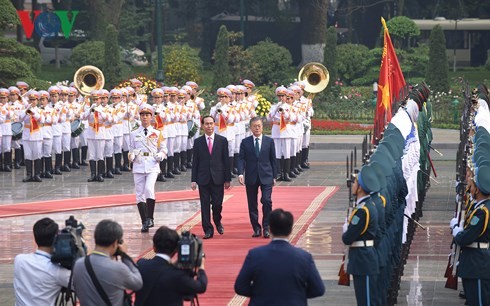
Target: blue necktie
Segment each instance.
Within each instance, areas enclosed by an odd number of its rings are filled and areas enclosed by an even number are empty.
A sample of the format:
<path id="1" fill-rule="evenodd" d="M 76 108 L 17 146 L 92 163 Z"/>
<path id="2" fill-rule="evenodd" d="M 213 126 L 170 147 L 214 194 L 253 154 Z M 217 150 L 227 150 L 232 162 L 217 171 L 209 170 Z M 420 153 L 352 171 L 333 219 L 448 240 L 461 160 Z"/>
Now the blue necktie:
<path id="1" fill-rule="evenodd" d="M 259 145 L 259 138 L 256 138 L 255 141 L 255 150 L 256 156 L 258 159 L 260 150 Z"/>

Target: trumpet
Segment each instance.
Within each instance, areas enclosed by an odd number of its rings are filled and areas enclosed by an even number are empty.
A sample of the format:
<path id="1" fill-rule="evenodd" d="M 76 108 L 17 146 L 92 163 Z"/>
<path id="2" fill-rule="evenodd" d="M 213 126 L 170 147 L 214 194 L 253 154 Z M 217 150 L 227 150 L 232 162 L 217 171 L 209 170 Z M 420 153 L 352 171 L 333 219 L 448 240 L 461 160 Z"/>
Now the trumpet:
<path id="1" fill-rule="evenodd" d="M 192 93 L 190 97 L 192 101 L 193 100 L 194 100 L 202 94 L 205 90 L 206 89 L 202 89 L 198 91 L 195 95 L 193 94 Z"/>

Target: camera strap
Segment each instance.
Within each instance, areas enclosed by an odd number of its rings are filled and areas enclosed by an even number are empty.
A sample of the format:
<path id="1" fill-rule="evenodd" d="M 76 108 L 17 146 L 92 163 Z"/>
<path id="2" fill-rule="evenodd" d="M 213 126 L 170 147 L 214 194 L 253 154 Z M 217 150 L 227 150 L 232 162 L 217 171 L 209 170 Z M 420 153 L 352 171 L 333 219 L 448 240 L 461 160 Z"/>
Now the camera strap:
<path id="1" fill-rule="evenodd" d="M 85 257 L 85 265 L 91 279 L 95 286 L 97 291 L 102 299 L 103 299 L 107 306 L 112 306 L 111 302 L 105 291 L 103 289 L 100 283 L 95 274 L 92 266 L 90 262 L 89 255 Z"/>

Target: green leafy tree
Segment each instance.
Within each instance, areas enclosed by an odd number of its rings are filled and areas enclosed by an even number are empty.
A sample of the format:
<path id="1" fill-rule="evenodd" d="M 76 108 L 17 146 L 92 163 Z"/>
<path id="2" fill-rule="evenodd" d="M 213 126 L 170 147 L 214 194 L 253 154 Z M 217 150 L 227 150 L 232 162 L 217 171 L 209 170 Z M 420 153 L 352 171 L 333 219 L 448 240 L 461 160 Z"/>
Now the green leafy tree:
<path id="1" fill-rule="evenodd" d="M 105 57 L 104 73 L 106 81 L 109 87 L 112 87 L 118 83 L 121 79 L 121 63 L 119 47 L 118 40 L 118 32 L 114 26 L 111 24 L 107 26 L 106 33 L 105 48 L 104 59 Z"/>
<path id="2" fill-rule="evenodd" d="M 402 48 L 406 48 L 410 47 L 410 39 L 418 37 L 421 34 L 419 29 L 413 20 L 405 16 L 397 16 L 387 21 L 387 26 L 389 30 L 390 36 L 394 43 L 395 47 Z M 383 31 L 381 31 L 381 38 L 383 34 Z"/>
<path id="3" fill-rule="evenodd" d="M 213 88 L 218 88 L 230 84 L 232 80 L 229 64 L 229 45 L 230 47 L 229 35 L 226 26 L 222 25 L 219 30 L 218 36 L 216 42 L 214 53 L 213 80 L 212 84 Z"/>
<path id="4" fill-rule="evenodd" d="M 10 0 L 0 0 L 0 33 L 7 29 L 12 28 L 17 25 L 21 23 L 17 15 L 16 10 L 14 6 Z"/>
<path id="5" fill-rule="evenodd" d="M 108 24 L 112 24 L 118 29 L 121 14 L 124 0 L 87 0 L 88 9 L 90 18 L 91 35 L 93 39 L 98 40 L 103 40 L 107 34 L 105 32 Z"/>
<path id="6" fill-rule="evenodd" d="M 7 87 L 12 85 L 15 80 L 26 78 L 33 78 L 33 74 L 31 71 L 29 66 L 24 62 L 14 57 L 0 57 L 0 87 Z"/>
<path id="7" fill-rule="evenodd" d="M 140 43 L 149 44 L 152 36 L 152 32 L 150 27 L 152 24 L 152 10 L 153 6 L 149 5 L 144 5 L 142 0 L 138 6 L 137 4 L 137 0 L 127 0 L 123 5 L 118 32 L 119 38 L 118 40 L 121 47 L 129 48 L 137 47 Z"/>
<path id="8" fill-rule="evenodd" d="M 254 62 L 258 63 L 258 78 L 257 80 L 259 84 L 266 84 L 275 83 L 287 85 L 291 81 L 291 76 L 293 75 L 292 68 L 292 57 L 290 52 L 285 48 L 273 42 L 269 39 L 264 40 L 255 45 L 248 48 Z"/>
<path id="9" fill-rule="evenodd" d="M 324 64 L 328 70 L 330 75 L 330 80 L 329 87 L 331 87 L 333 82 L 337 81 L 337 73 L 338 75 L 337 68 L 337 33 L 335 27 L 330 27 L 327 31 L 326 38 L 326 43 L 324 55 Z"/>
<path id="10" fill-rule="evenodd" d="M 258 64 L 253 60 L 252 56 L 249 51 L 244 49 L 242 45 L 240 45 L 240 40 L 243 35 L 243 32 L 229 32 L 229 36 L 231 45 L 229 48 L 229 60 L 230 70 L 233 82 L 238 82 L 241 80 L 246 79 L 257 80 L 258 76 Z"/>
<path id="11" fill-rule="evenodd" d="M 105 59 L 104 55 L 105 53 L 105 45 L 103 41 L 87 41 L 80 44 L 73 48 L 71 59 L 72 65 L 75 67 L 81 67 L 85 65 L 92 65 L 98 67 L 105 67 L 104 63 Z"/>
<path id="12" fill-rule="evenodd" d="M 337 60 L 338 74 L 341 79 L 349 83 L 355 79 L 360 77 L 364 75 L 368 70 L 369 66 L 368 67 L 370 55 L 369 50 L 366 46 L 362 45 L 352 44 L 343 44 L 338 46 L 337 47 Z"/>
<path id="13" fill-rule="evenodd" d="M 202 61 L 199 57 L 197 49 L 193 49 L 187 44 L 174 44 L 163 47 L 163 53 L 165 54 L 163 63 L 165 75 L 165 83 L 169 85 L 183 85 L 187 81 L 192 80 L 199 83 L 202 69 Z M 153 72 L 155 75 L 156 71 Z"/>
<path id="14" fill-rule="evenodd" d="M 444 34 L 442 29 L 440 25 L 436 25 L 431 32 L 429 39 L 429 62 L 427 67 L 426 78 L 427 82 L 432 88 L 436 92 L 447 92 L 449 89 L 448 68 L 448 61 L 446 55 L 446 43 Z"/>

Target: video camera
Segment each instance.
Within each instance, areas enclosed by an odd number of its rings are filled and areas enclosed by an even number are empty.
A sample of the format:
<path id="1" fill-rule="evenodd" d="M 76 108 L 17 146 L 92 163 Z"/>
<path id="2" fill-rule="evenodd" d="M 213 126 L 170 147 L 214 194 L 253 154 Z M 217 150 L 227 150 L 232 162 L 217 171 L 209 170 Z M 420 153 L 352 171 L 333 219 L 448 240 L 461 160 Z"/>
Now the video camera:
<path id="1" fill-rule="evenodd" d="M 194 234 L 192 234 L 188 231 L 182 231 L 181 238 L 178 243 L 178 256 L 177 267 L 185 270 L 196 271 L 201 265 L 204 254 L 202 251 L 202 241 Z"/>
<path id="2" fill-rule="evenodd" d="M 87 250 L 82 234 L 85 227 L 82 223 L 77 221 L 74 216 L 70 216 L 65 222 L 65 228 L 61 230 L 59 234 L 57 234 L 53 242 L 53 254 L 51 258 L 51 261 L 71 270 L 74 263 L 78 258 L 86 256 Z"/>

